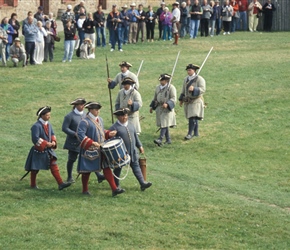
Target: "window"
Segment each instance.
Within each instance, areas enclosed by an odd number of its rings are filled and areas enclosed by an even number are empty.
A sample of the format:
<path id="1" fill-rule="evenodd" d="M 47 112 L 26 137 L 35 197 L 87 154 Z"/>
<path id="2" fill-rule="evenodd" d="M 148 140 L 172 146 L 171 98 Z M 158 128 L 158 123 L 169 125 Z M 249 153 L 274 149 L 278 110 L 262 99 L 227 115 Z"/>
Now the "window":
<path id="1" fill-rule="evenodd" d="M 17 7 L 18 5 L 18 0 L 0 0 L 0 7 L 5 6 Z"/>

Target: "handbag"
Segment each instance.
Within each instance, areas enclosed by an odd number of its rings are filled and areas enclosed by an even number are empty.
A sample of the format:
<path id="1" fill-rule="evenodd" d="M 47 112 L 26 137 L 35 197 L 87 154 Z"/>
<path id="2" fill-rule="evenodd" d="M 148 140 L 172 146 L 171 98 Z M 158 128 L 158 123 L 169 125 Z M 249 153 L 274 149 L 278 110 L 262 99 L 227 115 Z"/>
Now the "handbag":
<path id="1" fill-rule="evenodd" d="M 75 34 L 73 39 L 75 40 L 78 40 L 78 36 L 76 35 Z"/>
<path id="2" fill-rule="evenodd" d="M 240 14 L 239 11 L 236 11 L 234 15 L 235 18 L 240 18 Z"/>
<path id="3" fill-rule="evenodd" d="M 256 15 L 257 18 L 261 18 L 262 17 L 262 13 L 263 12 L 259 11 L 258 12 Z"/>
<path id="4" fill-rule="evenodd" d="M 59 36 L 55 35 L 54 37 L 54 41 L 59 42 L 61 41 L 61 38 Z"/>

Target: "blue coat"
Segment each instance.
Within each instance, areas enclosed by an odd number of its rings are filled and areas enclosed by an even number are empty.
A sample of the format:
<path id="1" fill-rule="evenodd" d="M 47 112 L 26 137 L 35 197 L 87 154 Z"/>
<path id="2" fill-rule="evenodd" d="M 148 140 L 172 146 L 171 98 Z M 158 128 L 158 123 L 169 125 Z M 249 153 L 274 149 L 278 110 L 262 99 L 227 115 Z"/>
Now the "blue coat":
<path id="1" fill-rule="evenodd" d="M 77 133 L 77 129 L 78 125 L 83 118 L 85 118 L 85 114 L 83 115 L 76 114 L 74 111 L 72 111 L 64 117 L 64 120 L 62 126 L 62 131 L 67 135 L 65 143 L 63 148 L 71 151 L 78 152 L 80 151 L 80 141 L 78 140 Z"/>
<path id="2" fill-rule="evenodd" d="M 126 127 L 122 126 L 117 122 L 111 126 L 109 130 L 112 131 L 112 130 L 116 130 L 117 132 L 116 136 L 118 136 L 122 138 L 124 142 L 126 148 L 131 158 L 131 162 L 136 162 L 139 160 L 139 156 L 138 151 L 137 149 L 141 147 L 142 145 L 141 141 L 140 141 L 136 132 L 135 128 L 132 123 L 128 122 L 127 130 Z"/>
<path id="3" fill-rule="evenodd" d="M 46 148 L 46 143 L 49 142 L 56 141 L 54 133 L 51 125 L 48 121 L 48 135 L 46 134 L 43 126 L 41 122 L 37 121 L 32 127 L 31 130 L 32 142 L 34 145 L 31 149 L 28 156 L 26 161 L 25 168 L 26 171 L 33 170 L 48 170 L 50 167 L 50 160 L 53 156 L 56 160 L 57 158 L 56 154 L 52 148 Z"/>
<path id="4" fill-rule="evenodd" d="M 105 133 L 102 118 L 99 117 L 99 124 L 95 121 L 88 115 L 83 119 L 81 121 L 77 129 L 77 135 L 80 142 L 81 142 L 80 147 L 80 152 L 77 169 L 78 173 L 83 173 L 96 172 L 101 171 L 102 159 L 100 150 L 92 146 L 92 142 L 97 142 L 100 144 L 105 141 Z"/>
<path id="5" fill-rule="evenodd" d="M 6 32 L 8 36 L 8 43 L 11 44 L 13 43 L 13 34 L 15 34 L 15 32 L 12 26 L 13 25 L 8 24 L 8 26 L 7 30 L 3 27 L 5 27 L 5 24 L 1 24 L 1 26 Z"/>

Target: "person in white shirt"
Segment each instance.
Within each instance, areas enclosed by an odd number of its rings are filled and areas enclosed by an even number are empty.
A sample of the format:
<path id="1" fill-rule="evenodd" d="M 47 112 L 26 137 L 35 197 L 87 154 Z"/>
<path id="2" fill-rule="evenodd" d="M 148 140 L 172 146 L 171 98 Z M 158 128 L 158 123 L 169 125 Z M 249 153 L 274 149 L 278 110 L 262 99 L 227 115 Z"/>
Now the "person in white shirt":
<path id="1" fill-rule="evenodd" d="M 178 7 L 179 7 L 179 2 L 174 2 L 172 6 L 173 6 L 172 16 L 173 16 L 171 20 L 172 24 L 172 32 L 174 36 L 174 41 L 173 45 L 178 45 L 179 30 L 180 16 L 180 11 Z"/>
<path id="2" fill-rule="evenodd" d="M 44 59 L 44 35 L 45 37 L 47 36 L 47 32 L 46 31 L 42 26 L 42 22 L 40 21 L 37 22 L 38 31 L 36 35 L 35 44 L 34 60 L 36 64 L 42 64 L 42 63 Z"/>

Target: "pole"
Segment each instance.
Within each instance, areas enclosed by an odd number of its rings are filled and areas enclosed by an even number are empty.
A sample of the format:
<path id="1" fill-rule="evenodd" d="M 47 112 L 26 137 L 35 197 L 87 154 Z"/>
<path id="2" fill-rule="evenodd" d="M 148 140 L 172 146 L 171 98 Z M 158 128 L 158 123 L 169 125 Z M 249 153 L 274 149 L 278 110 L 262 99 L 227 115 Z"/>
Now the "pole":
<path id="1" fill-rule="evenodd" d="M 114 123 L 113 112 L 112 101 L 111 90 L 108 86 L 109 92 L 110 102 L 111 116 L 112 124 Z M 107 78 L 111 78 L 109 76 L 109 70 L 108 63 L 107 54 L 106 56 L 106 60 L 107 74 Z"/>
<path id="2" fill-rule="evenodd" d="M 198 76 L 199 74 L 200 73 L 202 69 L 210 54 L 213 49 L 213 46 L 208 53 L 200 68 L 197 74 Z"/>
<path id="3" fill-rule="evenodd" d="M 169 83 L 170 84 L 173 77 L 174 73 L 177 63 L 179 57 L 180 51 L 179 51 L 176 58 L 174 66 L 172 71 L 171 76 Z"/>
<path id="4" fill-rule="evenodd" d="M 140 65 L 136 76 L 137 76 L 137 79 L 139 75 L 143 64 L 144 60 L 142 60 Z"/>

